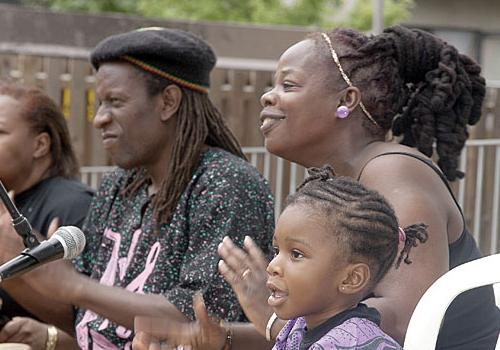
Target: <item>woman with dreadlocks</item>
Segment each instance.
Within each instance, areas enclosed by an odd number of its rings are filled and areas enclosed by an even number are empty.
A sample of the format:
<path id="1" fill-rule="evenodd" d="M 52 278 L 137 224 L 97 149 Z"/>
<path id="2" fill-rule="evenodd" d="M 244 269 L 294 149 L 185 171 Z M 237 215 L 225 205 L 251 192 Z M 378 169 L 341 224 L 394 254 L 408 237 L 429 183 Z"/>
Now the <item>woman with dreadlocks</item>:
<path id="1" fill-rule="evenodd" d="M 369 344 L 377 344 L 377 348 L 398 350 L 402 349 L 396 342 L 379 328 L 380 316 L 376 309 L 368 307 L 361 302 L 394 264 L 397 269 L 403 261 L 407 264 L 412 263 L 409 257 L 410 249 L 427 240 L 426 225 L 416 224 L 400 228 L 394 212 L 386 200 L 375 191 L 369 190 L 350 177 L 335 177 L 331 166 L 309 169 L 309 175 L 294 193 L 288 197 L 286 206 L 277 223 L 273 239 L 274 257 L 267 267 L 267 286 L 271 294 L 267 301 L 279 319 L 289 320 L 277 338 L 273 350 L 325 349 L 358 349 Z M 172 342 L 172 338 L 181 333 L 166 324 L 166 328 L 173 336 L 167 338 Z"/>
<path id="2" fill-rule="evenodd" d="M 246 235 L 251 235 L 264 251 L 269 251 L 274 224 L 272 196 L 265 180 L 244 158 L 240 147 L 221 116 L 208 97 L 209 74 L 215 63 L 215 55 L 208 44 L 193 34 L 181 30 L 158 28 L 148 28 L 109 37 L 98 44 L 91 54 L 91 61 L 96 70 L 96 93 L 100 103 L 93 124 L 102 132 L 103 144 L 118 169 L 103 180 L 93 202 L 83 230 L 87 239 L 85 250 L 75 261 L 76 270 L 69 264 L 59 262 L 44 266 L 32 274 L 20 277 L 34 292 L 61 302 L 57 315 L 72 315 L 74 306 L 75 324 L 54 323 L 75 336 L 81 349 L 130 349 L 134 315 L 162 315 L 168 319 L 187 320 L 192 316 L 192 295 L 200 291 L 208 302 L 208 309 L 219 317 L 231 321 L 243 320 L 244 315 L 230 287 L 217 271 L 217 246 L 226 234 L 241 242 Z"/>
<path id="3" fill-rule="evenodd" d="M 316 33 L 285 50 L 279 61 L 273 89 L 262 96 L 261 130 L 265 138 L 266 148 L 272 153 L 307 167 L 332 165 L 338 174 L 351 177 L 383 195 L 393 207 L 401 227 L 420 221 L 428 226 L 428 242 L 414 252 L 413 264 L 390 270 L 364 302 L 381 313 L 381 329 L 402 344 L 410 317 L 420 297 L 437 278 L 456 266 L 480 257 L 476 243 L 465 225 L 464 217 L 448 183 L 464 176 L 458 169 L 458 158 L 468 136 L 467 127 L 479 121 L 485 90 L 485 82 L 476 63 L 437 37 L 423 31 L 394 26 L 375 36 L 367 36 L 354 30 L 336 29 L 326 33 Z M 267 305 L 268 291 L 264 288 L 267 263 L 250 240 L 246 240 L 247 255 L 226 238 L 218 251 L 223 259 L 219 269 L 235 291 L 242 306 L 258 332 L 269 340 L 275 339 L 284 322 L 270 316 L 273 312 Z M 498 338 L 500 322 L 492 287 L 483 287 L 461 294 L 448 308 L 436 348 L 459 350 L 474 349 L 493 350 Z M 232 341 L 236 349 L 245 349 L 252 329 L 234 327 Z M 221 335 L 213 338 L 223 341 L 224 332 L 217 333 L 215 326 L 212 333 Z M 437 166 L 431 159 L 435 145 Z M 390 134 L 401 138 L 395 143 Z"/>

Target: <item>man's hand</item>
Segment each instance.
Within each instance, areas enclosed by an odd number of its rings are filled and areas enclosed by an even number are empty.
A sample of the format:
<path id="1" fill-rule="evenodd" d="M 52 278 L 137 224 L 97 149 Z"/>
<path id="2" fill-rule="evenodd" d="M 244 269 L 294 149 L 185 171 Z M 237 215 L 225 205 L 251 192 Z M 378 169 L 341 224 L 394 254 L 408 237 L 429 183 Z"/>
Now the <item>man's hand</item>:
<path id="1" fill-rule="evenodd" d="M 198 294 L 193 297 L 193 307 L 197 321 L 191 322 L 186 322 L 168 321 L 163 319 L 139 316 L 135 318 L 135 329 L 136 335 L 133 342 L 133 350 L 179 349 L 188 350 L 188 349 L 203 350 L 220 350 L 224 345 L 226 337 L 226 330 L 217 320 L 210 318 L 207 312 L 202 296 Z"/>

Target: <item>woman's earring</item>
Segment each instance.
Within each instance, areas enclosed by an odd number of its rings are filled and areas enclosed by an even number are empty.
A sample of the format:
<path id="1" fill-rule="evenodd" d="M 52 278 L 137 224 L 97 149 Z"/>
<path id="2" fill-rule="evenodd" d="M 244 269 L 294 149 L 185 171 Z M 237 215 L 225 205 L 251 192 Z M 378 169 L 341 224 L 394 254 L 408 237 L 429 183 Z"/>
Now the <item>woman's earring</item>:
<path id="1" fill-rule="evenodd" d="M 349 111 L 348 107 L 342 105 L 338 107 L 336 111 L 336 116 L 341 119 L 347 118 L 348 117 L 350 112 Z"/>

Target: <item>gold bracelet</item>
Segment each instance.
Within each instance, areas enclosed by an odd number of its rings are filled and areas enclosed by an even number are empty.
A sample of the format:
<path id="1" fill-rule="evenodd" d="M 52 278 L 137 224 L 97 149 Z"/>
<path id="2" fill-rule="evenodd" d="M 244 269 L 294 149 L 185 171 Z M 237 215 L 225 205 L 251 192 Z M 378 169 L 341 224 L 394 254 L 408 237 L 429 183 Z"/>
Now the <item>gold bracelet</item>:
<path id="1" fill-rule="evenodd" d="M 47 332 L 46 350 L 55 350 L 58 339 L 58 332 L 57 328 L 53 325 L 48 325 Z"/>
<path id="2" fill-rule="evenodd" d="M 221 350 L 231 350 L 232 348 L 232 344 L 233 332 L 231 327 L 229 326 L 226 327 L 223 321 L 222 322 L 221 320 L 220 325 L 226 329 L 226 339 L 224 345 Z"/>

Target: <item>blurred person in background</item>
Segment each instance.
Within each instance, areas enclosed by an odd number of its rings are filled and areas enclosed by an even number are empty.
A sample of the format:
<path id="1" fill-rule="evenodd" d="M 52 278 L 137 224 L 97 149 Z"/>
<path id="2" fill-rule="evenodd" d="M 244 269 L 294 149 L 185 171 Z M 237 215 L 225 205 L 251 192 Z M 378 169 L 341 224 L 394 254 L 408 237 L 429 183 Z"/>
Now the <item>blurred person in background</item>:
<path id="1" fill-rule="evenodd" d="M 92 198 L 93 190 L 78 181 L 79 167 L 73 149 L 65 119 L 55 102 L 39 88 L 17 83 L 0 81 L 0 179 L 7 190 L 13 194 L 14 203 L 24 217 L 28 220 L 35 232 L 46 234 L 51 223 L 55 218 L 62 225 L 82 226 Z M 48 328 L 53 326 L 40 323 L 32 319 L 34 315 L 19 304 L 4 289 L 0 289 L 0 296 L 2 303 L 0 314 L 6 323 L 0 333 L 0 342 L 27 342 L 37 349 L 37 344 L 45 346 L 49 333 Z M 35 297 L 25 302 L 29 305 L 39 303 Z M 1 286 L 8 288 L 10 281 L 4 281 Z M 25 332 L 25 329 L 36 329 L 37 332 Z M 33 334 L 27 337 L 26 333 Z"/>

